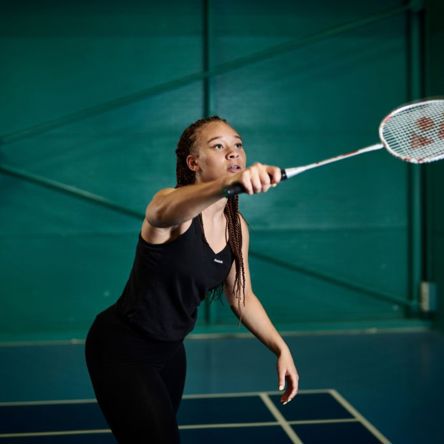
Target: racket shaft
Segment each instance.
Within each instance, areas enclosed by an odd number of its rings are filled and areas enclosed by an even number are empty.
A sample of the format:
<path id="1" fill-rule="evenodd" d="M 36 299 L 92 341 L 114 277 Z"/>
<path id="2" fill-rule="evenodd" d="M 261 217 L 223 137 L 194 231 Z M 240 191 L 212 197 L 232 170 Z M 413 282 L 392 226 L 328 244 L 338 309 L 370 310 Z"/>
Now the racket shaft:
<path id="1" fill-rule="evenodd" d="M 384 144 L 376 144 L 357 150 L 337 156 L 318 162 L 299 167 L 293 168 L 289 168 L 285 170 L 288 179 L 294 176 L 310 169 L 316 168 L 331 163 L 368 152 L 378 150 L 384 148 Z"/>
<path id="2" fill-rule="evenodd" d="M 377 150 L 384 148 L 383 144 L 379 143 L 347 153 L 324 160 L 303 166 L 292 168 L 282 169 L 281 172 L 282 175 L 281 180 L 285 180 L 290 178 L 305 171 L 338 161 L 365 153 Z M 244 193 L 245 191 L 244 187 L 240 184 L 234 184 L 225 188 L 223 191 L 225 197 L 231 197 L 237 194 Z"/>

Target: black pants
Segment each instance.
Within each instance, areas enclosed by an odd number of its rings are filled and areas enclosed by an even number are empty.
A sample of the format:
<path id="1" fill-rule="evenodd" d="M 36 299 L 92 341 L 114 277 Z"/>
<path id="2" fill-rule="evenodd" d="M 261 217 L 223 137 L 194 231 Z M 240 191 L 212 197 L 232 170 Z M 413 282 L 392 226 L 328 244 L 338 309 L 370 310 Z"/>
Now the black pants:
<path id="1" fill-rule="evenodd" d="M 97 400 L 108 423 L 119 444 L 176 444 L 180 442 L 176 416 L 183 392 L 186 368 L 185 350 L 182 342 L 163 342 L 148 339 L 120 319 L 113 306 L 98 315 L 89 332 L 86 342 L 86 361 Z"/>

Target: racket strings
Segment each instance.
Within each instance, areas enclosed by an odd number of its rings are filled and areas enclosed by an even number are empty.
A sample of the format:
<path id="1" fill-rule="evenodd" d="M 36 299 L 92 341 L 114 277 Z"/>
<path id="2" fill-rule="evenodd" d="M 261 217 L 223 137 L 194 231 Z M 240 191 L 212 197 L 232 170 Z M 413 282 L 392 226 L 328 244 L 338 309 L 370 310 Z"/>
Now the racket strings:
<path id="1" fill-rule="evenodd" d="M 408 106 L 396 111 L 385 119 L 382 124 L 380 130 L 381 137 L 385 144 L 386 148 L 398 157 L 410 162 L 417 163 L 425 163 L 444 158 L 444 100 L 433 100 Z"/>

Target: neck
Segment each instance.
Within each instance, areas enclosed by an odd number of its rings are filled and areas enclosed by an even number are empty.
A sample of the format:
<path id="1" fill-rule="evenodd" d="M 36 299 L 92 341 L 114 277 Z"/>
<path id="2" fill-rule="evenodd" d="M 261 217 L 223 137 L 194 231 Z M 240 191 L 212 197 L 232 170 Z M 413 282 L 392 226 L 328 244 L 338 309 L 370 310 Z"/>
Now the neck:
<path id="1" fill-rule="evenodd" d="M 224 210 L 227 203 L 227 198 L 223 198 L 218 200 L 214 203 L 203 210 L 202 214 L 205 218 L 214 220 L 216 222 L 224 217 Z M 196 176 L 196 184 L 203 183 L 200 177 Z"/>
<path id="2" fill-rule="evenodd" d="M 202 211 L 202 213 L 206 218 L 215 220 L 216 221 L 224 217 L 224 209 L 226 205 L 227 201 L 227 199 L 223 199 L 219 200 Z"/>

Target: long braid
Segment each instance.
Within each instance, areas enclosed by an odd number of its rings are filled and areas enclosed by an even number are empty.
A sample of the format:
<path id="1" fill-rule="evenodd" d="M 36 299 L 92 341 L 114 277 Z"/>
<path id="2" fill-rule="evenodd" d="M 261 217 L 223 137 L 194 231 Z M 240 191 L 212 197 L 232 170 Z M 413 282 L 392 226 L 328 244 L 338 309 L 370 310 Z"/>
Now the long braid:
<path id="1" fill-rule="evenodd" d="M 224 213 L 227 219 L 228 233 L 228 241 L 234 256 L 236 273 L 235 277 L 234 290 L 240 309 L 241 299 L 245 306 L 245 272 L 242 251 L 242 237 L 241 224 L 238 206 L 238 195 L 228 199 L 227 204 L 224 209 Z M 195 183 L 195 173 L 189 169 L 186 161 L 187 157 L 192 151 L 197 135 L 197 131 L 205 125 L 209 123 L 217 121 L 227 123 L 227 121 L 217 116 L 210 117 L 198 120 L 184 130 L 179 140 L 176 151 L 176 188 Z"/>
<path id="2" fill-rule="evenodd" d="M 224 210 L 226 216 L 228 221 L 229 243 L 232 250 L 235 256 L 235 264 L 236 272 L 234 286 L 235 294 L 238 301 L 238 306 L 240 309 L 241 303 L 241 293 L 242 295 L 242 302 L 245 307 L 245 274 L 242 250 L 242 234 L 240 216 L 238 208 L 239 198 L 236 194 L 236 196 L 229 198 Z"/>

